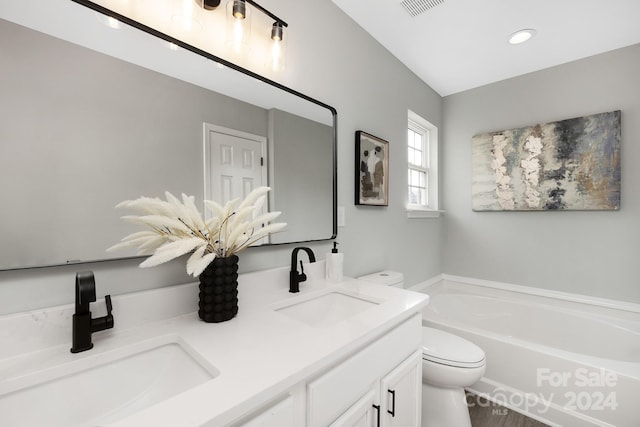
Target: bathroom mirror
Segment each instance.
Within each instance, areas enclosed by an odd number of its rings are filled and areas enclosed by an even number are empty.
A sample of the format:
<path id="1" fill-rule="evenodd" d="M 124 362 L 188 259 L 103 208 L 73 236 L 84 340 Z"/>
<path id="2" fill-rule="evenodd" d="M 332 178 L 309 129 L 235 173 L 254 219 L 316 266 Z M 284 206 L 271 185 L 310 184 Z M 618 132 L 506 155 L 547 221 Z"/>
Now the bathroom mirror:
<path id="1" fill-rule="evenodd" d="M 165 41 L 129 26 L 115 30 L 102 24 L 94 11 L 68 0 L 35 0 L 31 2 L 4 2 L 0 7 L 0 83 L 4 91 L 0 101 L 0 186 L 3 202 L 0 217 L 2 240 L 0 247 L 0 270 L 69 264 L 135 256 L 135 252 L 104 252 L 128 233 L 141 230 L 120 220 L 120 216 L 131 213 L 115 209 L 117 202 L 142 196 L 164 197 L 164 192 L 193 194 L 201 209 L 205 188 L 205 129 L 210 125 L 266 138 L 266 184 L 272 187 L 269 210 L 284 212 L 278 220 L 289 223 L 286 230 L 273 236 L 267 245 L 331 239 L 336 235 L 336 112 L 332 107 L 258 76 L 220 64 L 186 49 L 169 50 Z"/>

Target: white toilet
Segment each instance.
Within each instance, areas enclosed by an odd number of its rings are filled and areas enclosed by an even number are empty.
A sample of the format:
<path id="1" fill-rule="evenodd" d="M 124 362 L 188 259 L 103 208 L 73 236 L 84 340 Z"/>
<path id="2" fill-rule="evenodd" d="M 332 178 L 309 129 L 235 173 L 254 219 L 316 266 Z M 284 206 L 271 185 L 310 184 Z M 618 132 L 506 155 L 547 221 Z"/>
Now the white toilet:
<path id="1" fill-rule="evenodd" d="M 423 369 L 422 378 L 422 427 L 471 427 L 469 415 L 464 388 L 469 386 L 478 381 L 485 372 L 486 364 L 484 351 L 476 345 L 465 339 L 444 331 L 428 327 L 422 327 L 422 334 Z M 366 281 L 390 286 L 403 287 L 404 276 L 400 273 L 386 270 L 357 278 Z"/>
<path id="2" fill-rule="evenodd" d="M 423 360 L 422 387 L 422 427 L 471 427 L 469 415 L 464 388 L 470 386 L 481 378 L 485 371 L 486 364 L 484 351 L 476 345 L 458 336 L 436 329 L 423 326 L 422 331 Z"/>

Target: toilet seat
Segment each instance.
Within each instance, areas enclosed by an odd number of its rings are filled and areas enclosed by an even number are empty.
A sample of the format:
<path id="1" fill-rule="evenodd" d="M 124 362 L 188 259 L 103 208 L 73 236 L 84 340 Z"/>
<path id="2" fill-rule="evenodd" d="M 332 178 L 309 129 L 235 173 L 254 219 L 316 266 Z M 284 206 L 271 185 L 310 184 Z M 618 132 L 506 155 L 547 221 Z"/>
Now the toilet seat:
<path id="1" fill-rule="evenodd" d="M 485 365 L 485 354 L 481 348 L 465 339 L 437 329 L 426 327 L 422 327 L 422 348 L 423 360 L 454 367 L 469 368 L 477 368 Z"/>

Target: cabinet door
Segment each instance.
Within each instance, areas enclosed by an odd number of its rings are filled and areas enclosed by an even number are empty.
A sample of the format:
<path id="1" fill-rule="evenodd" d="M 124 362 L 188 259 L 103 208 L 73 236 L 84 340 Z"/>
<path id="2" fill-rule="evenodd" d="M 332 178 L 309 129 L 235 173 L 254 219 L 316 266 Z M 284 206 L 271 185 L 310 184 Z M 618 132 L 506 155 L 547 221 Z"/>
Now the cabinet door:
<path id="1" fill-rule="evenodd" d="M 377 397 L 377 391 L 378 387 L 376 384 L 376 388 L 369 391 L 360 399 L 336 420 L 329 427 L 379 427 L 377 424 L 378 414 L 380 407 L 376 405 Z M 375 404 L 377 408 L 374 407 Z"/>
<path id="2" fill-rule="evenodd" d="M 381 406 L 382 426 L 387 427 L 420 427 L 421 423 L 422 366 L 422 352 L 420 349 L 399 365 L 381 380 Z"/>
<path id="3" fill-rule="evenodd" d="M 379 384 L 379 380 L 397 366 L 417 349 L 421 341 L 421 314 L 416 314 L 369 345 L 330 370 L 307 384 L 307 427 L 325 427 L 335 420 L 363 396 L 373 383 Z"/>

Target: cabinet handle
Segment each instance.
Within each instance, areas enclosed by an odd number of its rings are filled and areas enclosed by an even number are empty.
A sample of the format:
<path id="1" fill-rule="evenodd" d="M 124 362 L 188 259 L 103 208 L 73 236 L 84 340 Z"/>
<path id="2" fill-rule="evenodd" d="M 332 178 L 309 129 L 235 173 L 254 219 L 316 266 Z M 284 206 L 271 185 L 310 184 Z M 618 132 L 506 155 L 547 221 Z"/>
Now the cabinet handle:
<path id="1" fill-rule="evenodd" d="M 395 417 L 395 390 L 392 390 L 388 389 L 388 393 L 390 393 L 392 397 L 391 410 L 386 411 L 393 417 Z"/>
<path id="2" fill-rule="evenodd" d="M 377 422 L 376 426 L 379 427 L 380 427 L 380 406 L 378 405 L 372 405 L 373 407 L 376 411 L 376 418 Z"/>

